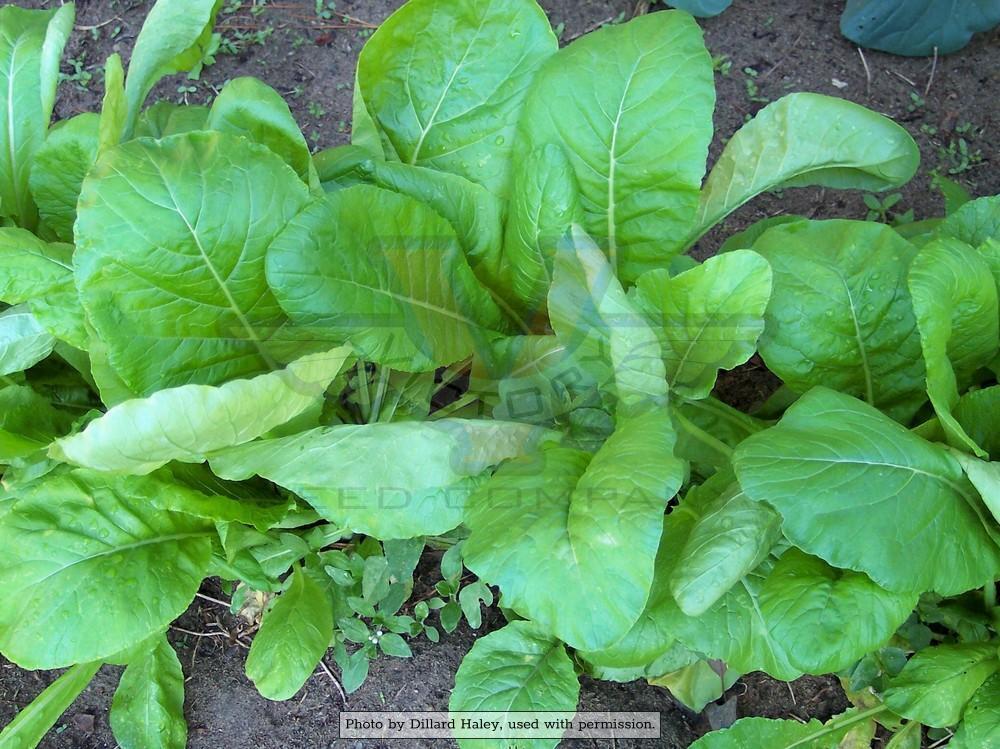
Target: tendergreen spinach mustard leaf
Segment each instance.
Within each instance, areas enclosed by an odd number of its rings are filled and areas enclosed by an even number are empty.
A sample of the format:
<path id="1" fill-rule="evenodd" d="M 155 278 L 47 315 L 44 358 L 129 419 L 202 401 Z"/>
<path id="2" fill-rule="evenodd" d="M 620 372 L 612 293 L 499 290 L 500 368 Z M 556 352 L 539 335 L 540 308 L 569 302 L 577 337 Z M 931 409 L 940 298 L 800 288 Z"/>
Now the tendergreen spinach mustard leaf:
<path id="1" fill-rule="evenodd" d="M 530 621 L 514 621 L 499 630 L 477 640 L 459 667 L 449 702 L 450 712 L 485 711 L 503 713 L 523 711 L 550 711 L 550 719 L 571 718 L 576 709 L 580 688 L 573 664 L 562 643 Z M 515 746 L 530 749 L 554 749 L 559 739 L 505 740 L 465 740 L 458 734 L 460 746 L 494 749 L 511 749 Z"/>
<path id="2" fill-rule="evenodd" d="M 276 600 L 270 610 L 264 614 L 259 632 L 254 638 L 246 663 L 246 672 L 262 696 L 271 700 L 285 700 L 295 696 L 315 670 L 330 644 L 334 625 L 333 610 L 327 591 L 304 568 L 295 568 L 289 586 Z"/>
<path id="3" fill-rule="evenodd" d="M 647 320 L 627 296 L 606 257 L 592 240 L 577 227 L 557 252 L 554 262 L 554 276 L 548 299 L 549 316 L 558 340 L 578 355 L 579 360 L 586 363 L 592 377 L 608 387 L 617 399 L 617 416 L 626 417 L 650 410 L 662 410 L 667 399 L 668 388 L 658 340 Z M 612 382 L 608 381 L 609 366 Z"/>
<path id="4" fill-rule="evenodd" d="M 670 238 L 687 235 L 693 228 L 712 131 L 712 114 L 715 102 L 712 67 L 698 24 L 687 14 L 676 10 L 647 14 L 620 25 L 608 25 L 569 44 L 544 65 L 532 87 L 521 118 L 517 148 L 530 152 L 552 143 L 561 145 L 572 164 L 579 187 L 585 228 L 606 252 L 614 272 L 625 282 L 634 281 L 643 271 L 664 265 L 683 248 L 671 246 Z"/>
<path id="5" fill-rule="evenodd" d="M 840 568 L 863 571 L 885 588 L 897 592 L 933 590 L 943 595 L 957 594 L 977 587 L 1000 572 L 1000 551 L 991 538 L 991 529 L 980 514 L 977 496 L 965 481 L 959 463 L 940 446 L 922 440 L 875 409 L 851 397 L 825 388 L 815 388 L 790 407 L 778 425 L 748 438 L 735 452 L 734 463 L 741 488 L 754 500 L 767 502 L 783 515 L 783 534 L 800 548 Z"/>
<path id="6" fill-rule="evenodd" d="M 708 703 L 718 700 L 728 689 L 734 685 L 741 675 L 722 664 L 723 674 L 719 673 L 720 664 L 711 662 L 706 659 L 698 658 L 693 662 L 669 673 L 656 675 L 648 681 L 650 685 L 667 688 L 673 698 L 693 712 L 702 712 Z"/>
<path id="7" fill-rule="evenodd" d="M 215 17 L 223 0 L 158 0 L 147 15 L 134 46 L 125 83 L 125 97 L 127 104 L 127 114 L 123 136 L 127 139 L 132 136 L 142 105 L 153 86 L 163 77 L 179 72 L 190 70 L 202 61 L 211 39 Z"/>
<path id="8" fill-rule="evenodd" d="M 713 17 L 720 14 L 731 5 L 732 0 L 667 0 L 666 3 L 672 7 L 686 11 L 699 18 Z"/>
<path id="9" fill-rule="evenodd" d="M 75 262 L 79 293 L 89 321 L 106 346 L 108 361 L 127 386 L 139 395 L 190 383 L 214 385 L 232 378 L 256 375 L 275 367 L 269 350 L 288 322 L 267 286 L 264 271 L 264 254 L 271 241 L 308 200 L 308 190 L 291 169 L 267 149 L 230 134 L 199 132 L 152 140 L 131 141 L 104 152 L 84 182 L 78 210 Z"/>
<path id="10" fill-rule="evenodd" d="M 209 456 L 214 473 L 229 480 L 242 480 L 256 474 L 292 491 L 310 503 L 326 519 L 342 527 L 382 539 L 408 538 L 445 533 L 461 524 L 466 500 L 474 485 L 472 478 L 504 460 L 533 451 L 549 432 L 523 423 L 444 419 L 432 422 L 402 422 L 324 427 L 277 439 L 256 441 Z"/>
<path id="11" fill-rule="evenodd" d="M 366 43 L 358 60 L 355 119 L 360 111 L 368 117 L 365 142 L 373 140 L 372 124 L 386 155 L 406 163 L 458 174 L 504 197 L 508 191 L 510 153 L 515 141 L 515 129 L 527 89 L 542 62 L 556 52 L 558 42 L 542 9 L 532 0 L 456 0 L 447 4 L 432 0 L 410 0 L 385 21 Z"/>
<path id="12" fill-rule="evenodd" d="M 185 749 L 187 737 L 187 725 L 183 715 L 184 692 L 184 676 L 177 654 L 162 634 L 151 646 L 129 660 L 113 699 L 111 708 L 110 721 L 115 738 L 121 749 Z"/>
<path id="13" fill-rule="evenodd" d="M 151 137 L 160 139 L 179 134 L 206 129 L 206 124 L 210 111 L 208 107 L 197 105 L 182 105 L 167 101 L 158 101 L 141 113 L 136 126 L 135 137 Z"/>
<path id="14" fill-rule="evenodd" d="M 44 141 L 55 100 L 62 50 L 73 27 L 76 7 L 70 2 L 56 10 L 27 10 L 9 4 L 0 9 L 0 106 L 5 124 L 0 130 L 0 151 L 6 155 L 0 166 L 0 214 L 25 228 L 34 229 L 39 215 L 29 190 L 29 178 L 33 158 Z"/>
<path id="15" fill-rule="evenodd" d="M 73 666 L 54 681 L 34 700 L 17 714 L 4 728 L 0 735 L 0 746 L 15 748 L 37 746 L 49 730 L 54 727 L 63 714 L 90 683 L 102 665 L 99 661 Z"/>
<path id="16" fill-rule="evenodd" d="M 1000 463 L 984 461 L 957 450 L 953 454 L 962 467 L 966 476 L 979 493 L 985 505 L 996 520 L 1000 523 Z"/>
<path id="17" fill-rule="evenodd" d="M 862 46 L 894 54 L 909 56 L 928 56 L 934 54 L 948 54 L 963 48 L 975 33 L 986 31 L 1000 23 L 1000 7 L 989 0 L 958 0 L 944 4 L 928 0 L 848 0 L 840 22 L 841 33 L 849 39 Z"/>
<path id="18" fill-rule="evenodd" d="M 580 224 L 584 218 L 579 196 L 579 189 L 572 165 L 561 145 L 550 143 L 529 152 L 522 149 L 515 151 L 513 166 L 516 190 L 508 205 L 509 213 L 505 227 L 501 265 L 502 287 L 511 293 L 529 319 L 544 314 L 544 305 L 552 280 L 553 258 L 560 241 L 574 224 Z"/>
<path id="19" fill-rule="evenodd" d="M 50 450 L 51 456 L 62 461 L 102 471 L 136 474 L 146 474 L 173 460 L 201 463 L 208 453 L 247 442 L 294 418 L 318 402 L 352 353 L 349 347 L 339 347 L 328 352 L 308 355 L 290 364 L 286 369 L 243 380 L 233 380 L 220 386 L 188 385 L 158 391 L 147 398 L 130 400 L 113 407 L 104 415 L 90 422 L 83 431 L 57 441 Z"/>
<path id="20" fill-rule="evenodd" d="M 52 243 L 43 241 L 27 230 L 13 227 L 1 227 L 0 232 L 0 301 L 13 305 L 44 297 L 56 291 L 73 288 L 72 244 Z"/>
<path id="21" fill-rule="evenodd" d="M 788 95 L 765 107 L 730 139 L 708 177 L 703 188 L 694 228 L 680 244 L 680 249 L 686 248 L 730 213 L 758 194 L 779 188 L 817 185 L 839 189 L 885 190 L 904 184 L 913 176 L 919 163 L 919 151 L 911 136 L 904 129 L 887 118 L 852 102 L 812 93 L 797 93 Z"/>
<path id="22" fill-rule="evenodd" d="M 814 719 L 806 723 L 801 723 L 795 720 L 782 720 L 751 717 L 741 719 L 728 728 L 711 732 L 701 738 L 691 745 L 691 749 L 780 749 L 843 749 L 841 741 L 851 727 L 831 731 L 819 721 Z"/>
<path id="23" fill-rule="evenodd" d="M 276 238 L 267 252 L 267 278 L 283 309 L 299 327 L 350 342 L 362 358 L 408 372 L 428 371 L 466 358 L 506 328 L 503 315 L 469 267 L 451 224 L 428 207 L 407 196 L 370 185 L 356 185 L 313 200 Z"/>
<path id="24" fill-rule="evenodd" d="M 557 446 L 506 464 L 469 499 L 465 521 L 472 532 L 465 546 L 465 565 L 485 580 L 500 587 L 506 604 L 573 647 L 596 651 L 618 642 L 638 620 L 650 592 L 665 503 L 675 494 L 683 479 L 684 465 L 671 454 L 675 437 L 668 412 L 663 409 L 620 421 L 618 428 L 593 457 L 581 451 Z"/>
<path id="25" fill-rule="evenodd" d="M 1000 239 L 1000 195 L 979 198 L 964 204 L 956 211 L 944 219 L 938 226 L 935 233 L 938 238 L 950 237 L 977 248 L 989 239 Z"/>
<path id="26" fill-rule="evenodd" d="M 636 283 L 634 300 L 649 321 L 660 343 L 670 389 L 687 398 L 698 399 L 707 397 L 714 387 L 719 369 L 729 370 L 746 362 L 755 353 L 757 340 L 764 329 L 764 312 L 771 294 L 772 274 L 768 262 L 755 252 L 740 250 L 708 259 L 705 263 L 672 277 L 666 269 L 652 270 L 640 276 Z"/>
<path id="27" fill-rule="evenodd" d="M 322 154 L 317 155 L 317 164 L 331 171 L 342 169 L 349 164 L 351 168 L 346 172 L 350 180 L 369 182 L 379 187 L 409 196 L 427 205 L 451 224 L 461 243 L 469 264 L 480 279 L 491 287 L 498 284 L 501 241 L 503 204 L 496 196 L 484 187 L 461 176 L 428 168 L 372 158 L 367 152 L 344 158 L 346 163 L 336 167 L 328 150 L 326 159 L 319 160 Z M 339 189 L 339 184 L 325 184 L 327 190 Z M 357 150 L 356 145 L 341 148 Z M 340 180 L 344 179 L 345 173 L 341 173 Z"/>
<path id="28" fill-rule="evenodd" d="M 121 142 L 124 132 L 128 115 L 128 105 L 125 92 L 125 73 L 120 55 L 115 53 L 106 58 L 104 72 L 104 88 L 98 126 L 98 150 L 101 151 L 114 146 Z M 147 134 L 135 132 L 136 137 Z"/>
<path id="29" fill-rule="evenodd" d="M 932 242 L 924 247 L 913 261 L 909 275 L 909 287 L 912 297 L 927 371 L 926 382 L 927 391 L 949 444 L 985 458 L 985 451 L 969 438 L 951 413 L 959 399 L 959 392 L 969 385 L 976 370 L 990 363 L 1000 346 L 1000 313 L 996 287 L 988 264 L 981 254 L 958 240 L 945 239 Z"/>
<path id="30" fill-rule="evenodd" d="M 72 413 L 54 408 L 50 401 L 27 386 L 21 385 L 10 385 L 0 389 L 0 463 L 7 463 L 17 458 L 25 457 L 44 448 L 55 438 L 70 430 L 74 417 Z"/>
<path id="31" fill-rule="evenodd" d="M 995 460 L 1000 460 L 1000 386 L 994 386 L 976 390 L 972 390 L 961 397 L 952 414 L 962 429 L 976 445 L 980 446 Z"/>
<path id="32" fill-rule="evenodd" d="M 618 667 L 601 665 L 590 660 L 591 654 L 579 654 L 587 666 L 587 672 L 597 679 L 625 683 L 641 679 L 652 680 L 665 675 L 673 674 L 700 661 L 700 656 L 692 652 L 676 641 L 672 641 L 666 650 L 648 660 L 644 660 L 640 665 L 631 667 Z M 627 635 L 622 641 L 622 648 L 628 647 L 627 641 L 632 639 Z M 607 651 L 600 651 L 601 655 L 612 650 L 618 651 L 617 644 Z M 718 673 L 714 677 L 719 681 Z"/>
<path id="33" fill-rule="evenodd" d="M 686 615 L 695 617 L 703 613 L 735 585 L 764 561 L 780 537 L 781 517 L 767 505 L 749 500 L 736 484 L 706 506 L 702 515 L 691 530 L 671 577 L 669 587 L 677 604 Z"/>
<path id="34" fill-rule="evenodd" d="M 56 341 L 42 326 L 26 305 L 17 305 L 0 312 L 0 376 L 8 375 L 28 369 L 49 355 L 52 351 Z"/>
<path id="35" fill-rule="evenodd" d="M 227 82 L 213 102 L 203 128 L 243 136 L 252 142 L 265 146 L 284 160 L 309 186 L 318 187 L 319 181 L 312 160 L 309 147 L 287 105 L 278 92 L 266 84 L 253 77 L 240 77 Z"/>
<path id="36" fill-rule="evenodd" d="M 952 749 L 976 749 L 994 747 L 1000 739 L 1000 675 L 995 674 L 986 680 L 967 703 L 964 709 L 962 722 L 949 744 Z"/>
<path id="37" fill-rule="evenodd" d="M 893 678 L 884 694 L 885 703 L 896 713 L 929 726 L 944 728 L 958 723 L 968 702 L 985 681 L 995 674 L 1000 666 L 995 643 L 961 643 L 936 645 L 916 652 L 897 677 Z"/>
<path id="38" fill-rule="evenodd" d="M 197 518 L 156 509 L 148 498 L 172 488 L 150 478 L 116 477 L 81 469 L 67 473 L 53 474 L 21 491 L 10 510 L 0 518 L 0 543 L 6 551 L 0 563 L 0 591 L 7 603 L 0 611 L 0 652 L 24 668 L 55 668 L 109 657 L 163 629 L 186 609 L 204 577 L 211 551 L 211 525 Z"/>
<path id="39" fill-rule="evenodd" d="M 888 226 L 871 222 L 832 220 L 800 222 L 768 229 L 752 246 L 770 262 L 774 275 L 774 290 L 765 315 L 766 327 L 759 344 L 762 359 L 792 389 L 802 393 L 819 384 L 856 396 L 906 421 L 926 399 L 919 333 L 907 284 L 907 274 L 917 250 Z"/>
<path id="40" fill-rule="evenodd" d="M 87 112 L 64 121 L 53 127 L 35 154 L 31 167 L 29 182 L 32 197 L 38 208 L 43 229 L 52 232 L 59 241 L 73 242 L 73 227 L 76 217 L 76 205 L 84 177 L 96 158 L 98 146 L 99 115 Z"/>

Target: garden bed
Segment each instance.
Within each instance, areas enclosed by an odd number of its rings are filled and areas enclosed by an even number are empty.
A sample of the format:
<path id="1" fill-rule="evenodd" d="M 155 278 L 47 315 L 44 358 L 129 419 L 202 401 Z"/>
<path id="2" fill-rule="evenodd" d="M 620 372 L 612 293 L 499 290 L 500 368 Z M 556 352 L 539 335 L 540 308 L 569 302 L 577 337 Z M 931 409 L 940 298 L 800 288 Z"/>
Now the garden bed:
<path id="1" fill-rule="evenodd" d="M 894 215 L 912 210 L 917 218 L 942 214 L 941 195 L 929 185 L 933 169 L 963 184 L 974 195 L 999 194 L 996 93 L 1000 87 L 1000 47 L 995 36 L 979 36 L 963 52 L 937 60 L 902 58 L 858 50 L 838 34 L 836 12 L 817 3 L 805 9 L 767 0 L 738 2 L 722 16 L 704 22 L 707 46 L 717 58 L 716 137 L 709 162 L 717 157 L 725 138 L 768 102 L 793 91 L 814 91 L 850 99 L 901 122 L 920 145 L 923 162 L 917 178 L 898 191 L 902 198 L 888 210 Z M 255 75 L 283 94 L 312 146 L 322 148 L 348 142 L 353 78 L 357 55 L 370 32 L 398 3 L 341 1 L 329 19 L 317 18 L 313 4 L 269 3 L 222 13 L 218 24 L 227 48 L 196 82 L 178 76 L 159 84 L 153 96 L 195 104 L 210 101 L 226 80 L 241 75 Z M 187 676 L 186 708 L 192 749 L 249 746 L 265 749 L 354 745 L 337 739 L 337 718 L 342 702 L 332 681 L 319 671 L 292 702 L 274 703 L 261 698 L 244 674 L 245 648 L 238 623 L 222 606 L 200 598 L 171 634 Z M 413 659 L 378 659 L 365 685 L 347 699 L 351 709 L 445 709 L 458 665 L 477 637 L 503 625 L 503 617 L 492 609 L 477 633 L 463 626 L 436 645 L 421 639 L 413 643 Z M 68 45 L 62 68 L 69 78 L 61 87 L 55 114 L 60 119 L 101 107 L 101 64 L 113 50 L 128 54 L 149 5 L 145 3 L 83 1 L 78 5 L 78 33 Z M 732 688 L 737 716 L 828 718 L 847 705 L 834 679 L 807 677 L 787 685 L 752 674 Z M 580 709 L 661 711 L 664 747 L 685 747 L 710 728 L 709 717 L 693 715 L 676 705 L 666 691 L 637 682 L 625 685 L 584 679 Z M 861 194 L 807 189 L 760 197 L 703 239 L 694 254 L 700 258 L 711 256 L 721 240 L 760 218 L 781 213 L 862 218 L 871 210 Z M 41 746 L 53 749 L 115 747 L 106 718 L 119 670 L 107 666 Z M 630 17 L 637 8 L 630 2 L 542 2 L 554 25 L 563 24 L 562 40 L 569 40 L 604 23 Z M 0 726 L 44 688 L 53 674 L 24 672 L 4 662 L 0 674 Z M 762 401 L 775 386 L 771 376 L 753 362 L 721 378 L 719 393 L 730 403 L 745 409 Z M 429 566 L 416 583 L 428 588 L 436 579 Z M 206 588 L 204 594 L 218 598 L 222 593 Z"/>

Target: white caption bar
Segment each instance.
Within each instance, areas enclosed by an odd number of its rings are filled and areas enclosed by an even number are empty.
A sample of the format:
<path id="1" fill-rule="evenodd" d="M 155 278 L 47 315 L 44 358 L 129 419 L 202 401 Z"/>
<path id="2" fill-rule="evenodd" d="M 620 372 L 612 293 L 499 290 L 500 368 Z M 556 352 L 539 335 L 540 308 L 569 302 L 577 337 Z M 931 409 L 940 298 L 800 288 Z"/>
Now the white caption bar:
<path id="1" fill-rule="evenodd" d="M 347 739 L 404 739 L 427 738 L 519 739 L 648 738 L 660 738 L 660 714 L 656 712 L 574 712 L 524 711 L 499 712 L 359 711 L 345 711 L 340 714 L 340 737 Z"/>

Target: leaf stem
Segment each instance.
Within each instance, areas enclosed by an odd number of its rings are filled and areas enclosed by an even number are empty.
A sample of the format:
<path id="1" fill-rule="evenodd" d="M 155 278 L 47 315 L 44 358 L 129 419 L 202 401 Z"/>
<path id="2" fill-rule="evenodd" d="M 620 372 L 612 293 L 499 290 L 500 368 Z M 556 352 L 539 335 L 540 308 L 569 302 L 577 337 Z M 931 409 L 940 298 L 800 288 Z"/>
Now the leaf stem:
<path id="1" fill-rule="evenodd" d="M 992 611 L 997 606 L 996 584 L 994 580 L 990 579 L 986 583 L 984 587 L 984 601 L 988 611 Z"/>
<path id="2" fill-rule="evenodd" d="M 371 400 L 369 388 L 367 365 L 364 360 L 359 359 L 357 366 L 357 387 L 362 419 L 362 423 L 369 423 L 371 414 Z"/>
<path id="3" fill-rule="evenodd" d="M 435 420 L 444 418 L 475 402 L 479 398 L 478 394 L 471 393 L 467 393 L 460 398 L 435 412 L 430 415 L 429 420 Z"/>
<path id="4" fill-rule="evenodd" d="M 787 745 L 784 749 L 794 749 L 798 747 L 810 745 L 819 738 L 834 733 L 852 725 L 863 722 L 889 709 L 883 704 L 849 716 L 843 715 L 829 721 L 823 728 L 812 734 Z"/>
<path id="5" fill-rule="evenodd" d="M 371 423 L 379 421 L 380 414 L 387 389 L 391 368 L 384 366 L 380 366 L 375 399 L 371 409 L 370 417 L 367 423 Z"/>
<path id="6" fill-rule="evenodd" d="M 530 335 L 532 332 L 530 327 L 516 311 L 497 293 L 492 289 L 487 286 L 487 290 L 497 305 L 517 326 L 524 335 Z"/>
<path id="7" fill-rule="evenodd" d="M 681 428 L 690 436 L 701 442 L 712 449 L 724 455 L 727 459 L 731 459 L 733 452 L 733 448 L 709 434 L 682 415 L 676 408 L 673 412 L 674 419 Z"/>

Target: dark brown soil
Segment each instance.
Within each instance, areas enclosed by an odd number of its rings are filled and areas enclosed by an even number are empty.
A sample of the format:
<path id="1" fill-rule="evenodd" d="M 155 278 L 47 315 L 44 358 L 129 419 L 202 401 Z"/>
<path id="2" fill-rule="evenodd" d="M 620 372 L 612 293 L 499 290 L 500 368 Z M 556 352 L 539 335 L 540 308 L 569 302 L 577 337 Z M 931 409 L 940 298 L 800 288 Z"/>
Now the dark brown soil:
<path id="1" fill-rule="evenodd" d="M 873 52 L 860 53 L 837 33 L 839 5 L 820 1 L 738 0 L 727 13 L 703 23 L 709 48 L 732 65 L 719 64 L 714 160 L 727 136 L 766 102 L 793 91 L 812 91 L 846 97 L 897 119 L 913 134 L 922 149 L 923 165 L 894 210 L 914 209 L 917 219 L 941 213 L 944 202 L 929 186 L 932 169 L 958 180 L 976 196 L 1000 192 L 997 94 L 1000 90 L 1000 48 L 997 34 L 979 36 L 961 53 L 939 60 L 899 58 Z M 241 75 L 258 76 L 286 96 L 308 139 L 317 149 L 348 141 L 354 64 L 369 30 L 401 3 L 396 0 L 339 0 L 332 19 L 318 22 L 313 2 L 244 0 L 242 8 L 220 15 L 220 28 L 237 53 L 224 55 L 195 82 L 179 77 L 160 84 L 153 96 L 194 103 L 208 102 L 227 79 Z M 325 674 L 315 675 L 296 699 L 279 705 L 260 698 L 243 674 L 244 647 L 225 637 L 197 637 L 173 632 L 188 679 L 186 708 L 192 749 L 314 749 L 318 747 L 379 747 L 380 743 L 338 740 L 340 699 Z M 479 634 L 463 627 L 434 646 L 425 640 L 414 642 L 412 660 L 384 659 L 374 663 L 368 682 L 347 702 L 352 709 L 445 709 L 457 666 L 478 635 L 503 624 L 502 615 L 492 610 Z M 79 0 L 77 34 L 68 47 L 63 71 L 76 79 L 63 84 L 55 115 L 63 118 L 99 107 L 103 59 L 115 50 L 127 57 L 149 3 L 136 0 Z M 834 678 L 804 678 L 788 686 L 758 674 L 745 677 L 729 694 L 736 697 L 737 715 L 828 717 L 847 705 Z M 643 745 L 683 748 L 708 729 L 709 720 L 678 707 L 665 690 L 638 683 L 620 685 L 583 679 L 582 709 L 660 710 L 664 738 Z M 863 218 L 866 210 L 860 195 L 805 188 L 755 200 L 702 241 L 696 255 L 709 256 L 726 236 L 759 218 L 780 213 Z M 107 724 L 107 712 L 120 669 L 106 667 L 41 745 L 47 749 L 110 749 L 116 745 Z M 635 0 L 542 0 L 554 25 L 564 24 L 564 41 L 636 10 Z M 0 726 L 5 724 L 52 680 L 53 674 L 24 672 L 0 659 Z M 747 408 L 763 400 L 775 386 L 772 377 L 753 363 L 724 379 L 724 398 Z M 225 609 L 200 601 L 176 625 L 195 632 L 210 633 L 235 626 Z M 959 139 L 965 139 L 971 157 L 958 157 Z"/>

